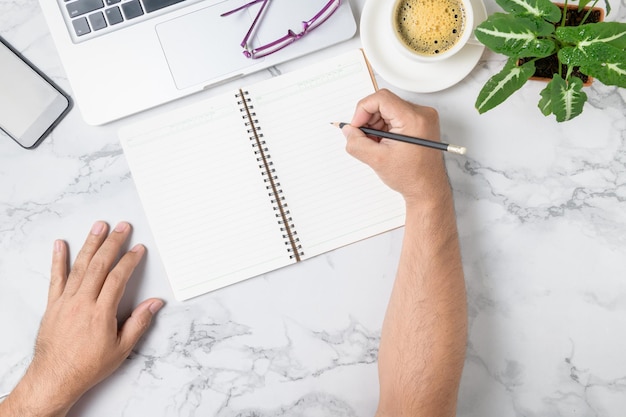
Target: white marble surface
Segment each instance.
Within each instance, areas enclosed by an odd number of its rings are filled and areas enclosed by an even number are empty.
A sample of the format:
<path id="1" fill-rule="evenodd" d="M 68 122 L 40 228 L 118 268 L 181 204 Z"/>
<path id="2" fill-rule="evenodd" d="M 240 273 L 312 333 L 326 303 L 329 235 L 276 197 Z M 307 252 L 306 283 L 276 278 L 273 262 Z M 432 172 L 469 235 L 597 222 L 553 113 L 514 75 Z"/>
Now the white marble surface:
<path id="1" fill-rule="evenodd" d="M 590 99 L 582 116 L 564 125 L 542 116 L 536 106 L 540 83 L 530 85 L 496 110 L 481 116 L 472 107 L 482 83 L 501 66 L 502 57 L 486 52 L 474 71 L 458 85 L 438 93 L 416 94 L 394 89 L 403 96 L 439 108 L 445 140 L 469 147 L 468 157 L 446 156 L 455 196 L 468 291 L 470 322 L 468 353 L 461 388 L 458 415 L 466 417 L 624 416 L 626 407 L 626 92 L 596 84 L 587 91 Z M 378 398 L 376 355 L 382 321 L 401 245 L 402 230 L 398 230 L 183 303 L 174 301 L 157 254 L 153 250 L 134 278 L 124 302 L 123 311 L 147 296 L 161 296 L 168 301 L 152 328 L 120 370 L 81 400 L 71 416 L 373 416 Z M 130 119 L 102 127 L 87 126 L 76 109 L 36 151 L 24 151 L 6 137 L 0 137 L 0 393 L 9 392 L 28 364 L 39 321 L 45 307 L 52 242 L 56 238 L 66 238 L 74 255 L 95 218 L 114 223 L 125 218 L 135 226 L 132 241 L 155 247 L 115 132 Z M 0 34 L 71 93 L 36 0 L 0 0 Z M 359 37 L 323 52 L 250 77 L 262 79 L 303 65 L 310 60 L 359 46 Z M 218 89 L 150 111 L 151 115 L 214 94 Z M 614 19 L 625 21 L 626 8 L 614 1 Z M 350 1 L 358 18 L 365 0 Z M 497 10 L 495 2 L 487 0 L 487 10 Z"/>

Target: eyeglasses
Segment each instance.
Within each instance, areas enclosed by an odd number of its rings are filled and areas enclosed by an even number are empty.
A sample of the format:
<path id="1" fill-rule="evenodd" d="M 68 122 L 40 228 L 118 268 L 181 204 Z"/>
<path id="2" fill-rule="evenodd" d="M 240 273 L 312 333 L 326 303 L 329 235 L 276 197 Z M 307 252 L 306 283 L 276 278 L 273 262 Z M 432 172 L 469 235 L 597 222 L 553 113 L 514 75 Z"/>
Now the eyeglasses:
<path id="1" fill-rule="evenodd" d="M 254 59 L 263 57 L 269 55 L 282 49 L 294 42 L 321 25 L 339 8 L 342 0 L 330 0 L 314 17 L 307 21 L 302 22 L 303 28 L 300 33 L 296 33 L 289 29 L 286 35 L 270 43 L 251 49 L 248 43 L 257 24 L 260 20 L 263 12 L 270 0 L 254 0 L 242 6 L 222 14 L 222 17 L 238 12 L 258 3 L 262 4 L 257 14 L 243 40 L 240 45 L 244 49 L 243 54 L 248 58 Z"/>

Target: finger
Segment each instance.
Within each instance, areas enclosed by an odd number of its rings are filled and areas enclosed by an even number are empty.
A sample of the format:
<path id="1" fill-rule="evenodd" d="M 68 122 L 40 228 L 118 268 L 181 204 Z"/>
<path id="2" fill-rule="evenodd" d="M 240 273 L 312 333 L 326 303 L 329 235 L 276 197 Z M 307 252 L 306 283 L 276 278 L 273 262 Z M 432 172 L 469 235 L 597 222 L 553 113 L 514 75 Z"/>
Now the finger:
<path id="1" fill-rule="evenodd" d="M 381 120 L 384 124 L 377 105 L 377 101 L 374 97 L 374 95 L 370 95 L 360 100 L 357 104 L 354 114 L 350 123 L 353 126 L 357 127 L 368 126 L 373 128 L 380 129 Z"/>
<path id="2" fill-rule="evenodd" d="M 126 287 L 126 285 L 137 265 L 139 264 L 145 253 L 145 246 L 138 244 L 122 257 L 115 267 L 111 270 L 102 286 L 102 289 L 98 298 L 98 302 L 105 304 L 110 308 L 117 309 Z"/>
<path id="3" fill-rule="evenodd" d="M 67 247 L 64 241 L 60 240 L 56 240 L 54 243 L 51 272 L 48 299 L 48 305 L 49 305 L 61 296 L 65 287 L 67 279 Z"/>
<path id="4" fill-rule="evenodd" d="M 119 222 L 116 226 L 104 241 L 93 256 L 88 266 L 80 288 L 80 292 L 88 295 L 94 299 L 98 298 L 104 282 L 111 271 L 115 262 L 119 255 L 120 251 L 130 234 L 131 228 L 127 222 Z"/>
<path id="5" fill-rule="evenodd" d="M 128 354 L 148 328 L 156 312 L 160 310 L 164 304 L 162 300 L 154 298 L 143 301 L 139 306 L 138 305 L 122 326 L 118 336 L 120 347 Z"/>
<path id="6" fill-rule="evenodd" d="M 70 272 L 67 282 L 66 291 L 71 294 L 75 293 L 81 285 L 84 276 L 91 260 L 105 239 L 107 235 L 108 226 L 105 222 L 97 221 L 93 225 L 81 249 L 78 254 Z"/>
<path id="7" fill-rule="evenodd" d="M 381 90 L 360 101 L 355 112 L 353 125 L 358 127 L 365 123 L 372 128 L 408 135 L 416 136 L 432 140 L 439 140 L 440 136 L 439 127 L 439 119 L 437 111 L 432 107 L 418 105 L 407 101 L 387 90 Z M 371 119 L 365 122 L 367 113 Z"/>
<path id="8" fill-rule="evenodd" d="M 406 106 L 406 102 L 388 90 L 383 89 L 360 100 L 355 111 L 351 124 L 358 127 L 367 125 L 373 128 L 388 130 L 388 121 L 397 118 L 398 109 Z"/>
<path id="9" fill-rule="evenodd" d="M 346 136 L 347 141 L 346 144 L 346 151 L 355 158 L 371 166 L 375 164 L 375 160 L 380 151 L 380 145 L 374 140 L 368 137 L 361 131 L 359 129 L 352 126 L 345 126 L 342 130 Z"/>

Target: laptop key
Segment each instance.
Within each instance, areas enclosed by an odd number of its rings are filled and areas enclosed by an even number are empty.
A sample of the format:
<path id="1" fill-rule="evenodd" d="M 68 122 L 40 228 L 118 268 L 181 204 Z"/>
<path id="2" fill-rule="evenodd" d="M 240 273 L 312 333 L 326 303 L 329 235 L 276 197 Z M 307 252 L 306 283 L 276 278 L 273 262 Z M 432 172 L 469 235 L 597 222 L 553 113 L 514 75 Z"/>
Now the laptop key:
<path id="1" fill-rule="evenodd" d="M 66 5 L 69 16 L 73 18 L 96 10 L 100 9 L 104 7 L 102 0 L 79 0 Z"/>
<path id="2" fill-rule="evenodd" d="M 119 7 L 115 6 L 117 7 L 112 7 L 105 10 L 105 12 L 109 25 L 115 25 L 124 21 L 120 10 Z"/>
<path id="3" fill-rule="evenodd" d="M 90 15 L 89 16 L 89 22 L 94 31 L 97 31 L 103 29 L 107 27 L 107 25 L 106 21 L 102 12 L 97 12 Z"/>
<path id="4" fill-rule="evenodd" d="M 144 0 L 143 3 L 147 14 L 152 12 L 174 4 L 184 1 L 185 0 Z"/>
<path id="5" fill-rule="evenodd" d="M 111 5 L 119 3 L 122 0 L 106 0 L 106 5 L 110 6 Z"/>
<path id="6" fill-rule="evenodd" d="M 82 17 L 72 21 L 72 24 L 74 28 L 75 32 L 77 36 L 82 36 L 87 34 L 91 32 L 91 30 L 87 21 L 87 17 Z"/>
<path id="7" fill-rule="evenodd" d="M 144 14 L 141 6 L 138 0 L 132 0 L 121 5 L 125 17 L 129 20 L 140 16 Z"/>

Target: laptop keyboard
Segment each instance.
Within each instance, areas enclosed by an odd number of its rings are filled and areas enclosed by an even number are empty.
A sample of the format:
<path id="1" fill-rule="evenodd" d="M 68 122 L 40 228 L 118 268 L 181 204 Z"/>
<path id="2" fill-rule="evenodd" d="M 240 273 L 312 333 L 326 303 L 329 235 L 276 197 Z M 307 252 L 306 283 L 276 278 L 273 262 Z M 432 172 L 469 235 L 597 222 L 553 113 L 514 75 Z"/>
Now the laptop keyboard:
<path id="1" fill-rule="evenodd" d="M 71 24 L 69 28 L 71 32 L 78 41 L 89 38 L 112 31 L 136 22 L 142 21 L 149 17 L 157 14 L 155 12 L 178 5 L 194 3 L 198 0 L 85 0 L 61 0 L 62 6 Z"/>

